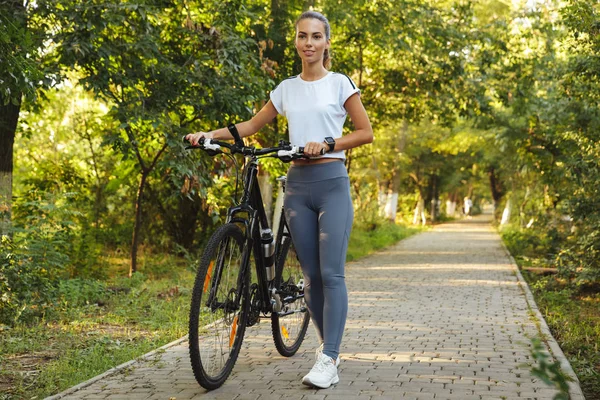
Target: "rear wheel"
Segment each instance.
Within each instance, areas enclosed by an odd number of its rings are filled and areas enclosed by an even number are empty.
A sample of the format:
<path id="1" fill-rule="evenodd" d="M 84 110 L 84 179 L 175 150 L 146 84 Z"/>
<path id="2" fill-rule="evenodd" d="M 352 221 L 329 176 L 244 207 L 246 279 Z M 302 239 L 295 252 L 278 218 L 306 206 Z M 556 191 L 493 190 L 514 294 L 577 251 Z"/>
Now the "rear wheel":
<path id="1" fill-rule="evenodd" d="M 304 282 L 303 275 L 297 255 L 290 236 L 284 235 L 282 241 L 276 265 L 275 289 L 278 288 L 281 308 L 278 312 L 274 311 L 271 317 L 273 337 L 276 348 L 282 356 L 289 357 L 296 353 L 304 340 L 310 317 L 304 297 Z"/>
<path id="2" fill-rule="evenodd" d="M 240 276 L 243 261 L 244 235 L 236 224 L 227 224 L 218 228 L 209 241 L 202 256 L 196 277 L 192 297 L 189 324 L 189 347 L 191 364 L 196 379 L 201 386 L 210 390 L 220 387 L 225 381 L 233 368 L 240 350 L 246 326 L 249 308 L 248 294 L 250 273 L 247 269 L 243 277 Z"/>

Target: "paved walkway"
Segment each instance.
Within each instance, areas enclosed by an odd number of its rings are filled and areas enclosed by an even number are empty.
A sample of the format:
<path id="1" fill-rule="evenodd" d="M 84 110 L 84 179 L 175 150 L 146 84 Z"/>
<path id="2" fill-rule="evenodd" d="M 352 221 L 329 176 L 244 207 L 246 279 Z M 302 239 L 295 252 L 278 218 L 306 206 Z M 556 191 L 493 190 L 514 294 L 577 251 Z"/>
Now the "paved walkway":
<path id="1" fill-rule="evenodd" d="M 231 376 L 222 388 L 207 393 L 194 380 L 188 358 L 186 340 L 92 382 L 88 382 L 55 397 L 70 399 L 228 399 L 313 399 L 317 400 L 388 399 L 552 399 L 556 392 L 531 376 L 528 365 L 531 361 L 529 337 L 538 336 L 537 328 L 528 304 L 531 300 L 528 290 L 523 288 L 516 268 L 502 246 L 499 236 L 490 228 L 488 215 L 437 226 L 431 231 L 414 236 L 378 253 L 347 265 L 347 279 L 350 307 L 341 353 L 340 384 L 329 389 L 318 391 L 301 385 L 300 379 L 311 367 L 314 361 L 315 335 L 311 327 L 299 354 L 289 359 L 279 356 L 272 343 L 269 320 L 247 330 L 243 349 Z M 571 399 L 581 399 L 579 387 L 575 382 Z M 557 350 L 556 344 L 550 336 L 550 344 Z"/>

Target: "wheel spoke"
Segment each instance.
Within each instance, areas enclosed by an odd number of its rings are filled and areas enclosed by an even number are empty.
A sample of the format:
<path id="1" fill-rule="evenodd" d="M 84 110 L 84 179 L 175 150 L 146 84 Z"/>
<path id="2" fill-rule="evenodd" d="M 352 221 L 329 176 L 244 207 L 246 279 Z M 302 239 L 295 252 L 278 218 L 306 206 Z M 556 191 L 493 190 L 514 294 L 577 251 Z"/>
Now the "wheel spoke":
<path id="1" fill-rule="evenodd" d="M 190 312 L 190 356 L 195 377 L 202 386 L 208 389 L 215 389 L 223 383 L 229 374 L 238 355 L 247 316 L 247 283 L 243 282 L 241 288 L 237 288 L 238 278 L 242 268 L 243 254 L 243 235 L 240 229 L 231 223 L 219 228 L 211 238 L 202 257 L 192 299 L 192 306 Z"/>
<path id="2" fill-rule="evenodd" d="M 277 348 L 280 353 L 285 356 L 291 356 L 298 350 L 304 338 L 309 320 L 309 316 L 303 294 L 303 274 L 294 248 L 290 238 L 285 238 L 282 246 L 282 250 L 279 256 L 277 268 L 281 275 L 277 280 L 280 282 L 278 287 L 281 298 L 285 300 L 282 310 L 272 316 L 273 337 Z"/>

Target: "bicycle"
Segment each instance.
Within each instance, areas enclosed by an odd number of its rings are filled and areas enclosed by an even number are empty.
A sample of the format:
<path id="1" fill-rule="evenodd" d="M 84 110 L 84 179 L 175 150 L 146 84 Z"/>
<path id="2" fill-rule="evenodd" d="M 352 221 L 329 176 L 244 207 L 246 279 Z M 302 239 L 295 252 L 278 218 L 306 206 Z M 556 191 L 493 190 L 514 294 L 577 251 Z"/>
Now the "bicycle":
<path id="1" fill-rule="evenodd" d="M 292 146 L 282 140 L 277 147 L 261 149 L 249 146 L 245 146 L 234 126 L 230 124 L 229 129 L 234 139 L 234 144 L 210 139 L 201 140 L 198 147 L 188 145 L 187 149 L 202 149 L 212 156 L 220 154 L 242 154 L 247 162 L 243 170 L 243 183 L 241 201 L 228 209 L 226 222 L 216 230 L 207 243 L 198 268 L 192 296 L 189 324 L 189 352 L 194 375 L 199 384 L 206 389 L 212 390 L 221 386 L 229 376 L 238 357 L 246 328 L 259 322 L 260 317 L 271 318 L 272 333 L 275 346 L 281 355 L 287 357 L 293 356 L 299 349 L 306 333 L 310 317 L 304 298 L 304 280 L 282 207 L 276 234 L 274 236 L 267 219 L 257 178 L 259 158 L 274 157 L 286 162 L 305 157 L 302 147 Z M 257 282 L 251 285 L 251 257 L 256 267 Z M 285 176 L 281 181 L 285 186 Z"/>

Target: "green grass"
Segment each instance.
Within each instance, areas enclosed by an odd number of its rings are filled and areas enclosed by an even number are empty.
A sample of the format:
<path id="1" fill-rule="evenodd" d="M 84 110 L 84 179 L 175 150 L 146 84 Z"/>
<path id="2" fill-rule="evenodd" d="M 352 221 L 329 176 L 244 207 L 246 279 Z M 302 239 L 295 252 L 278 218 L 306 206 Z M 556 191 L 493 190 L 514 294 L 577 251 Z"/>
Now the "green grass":
<path id="1" fill-rule="evenodd" d="M 0 327 L 0 400 L 42 398 L 55 394 L 104 372 L 111 368 L 135 358 L 187 334 L 189 305 L 194 279 L 194 273 L 171 255 L 154 255 L 143 257 L 140 264 L 140 273 L 136 273 L 133 278 L 123 278 L 127 271 L 127 259 L 115 257 L 109 260 L 109 276 L 122 276 L 105 282 L 101 281 L 71 280 L 61 283 L 61 299 L 44 320 L 33 326 L 18 326 L 11 329 Z M 347 259 L 354 260 L 394 243 L 419 231 L 419 228 L 409 228 L 389 223 L 381 223 L 376 228 L 362 229 L 358 223 L 352 232 Z"/>
<path id="2" fill-rule="evenodd" d="M 585 397 L 591 399 L 600 398 L 600 293 L 588 294 L 577 293 L 563 284 L 554 276 L 541 277 L 533 274 L 523 273 L 532 290 L 537 304 L 554 336 L 573 367 L 580 381 Z"/>
<path id="3" fill-rule="evenodd" d="M 188 314 L 193 274 L 185 270 L 177 273 L 169 272 L 167 277 L 148 280 L 142 273 L 132 279 L 120 279 L 108 283 L 108 287 L 114 289 L 106 291 L 105 298 L 98 299 L 98 304 L 89 304 L 70 307 L 63 306 L 52 315 L 53 320 L 43 321 L 34 326 L 20 326 L 0 332 L 0 399 L 21 399 L 42 398 L 59 392 L 181 337 L 187 333 Z"/>
<path id="4" fill-rule="evenodd" d="M 34 347 L 39 347 L 46 340 L 46 348 L 35 351 L 30 349 L 16 358 L 10 355 L 3 360 L 3 367 L 0 373 L 6 383 L 11 383 L 0 397 L 15 398 L 41 398 L 58 392 L 88 379 L 124 362 L 128 361 L 164 344 L 168 340 L 166 336 L 128 331 L 114 331 L 107 333 L 88 336 L 88 332 L 74 332 L 63 326 L 59 327 L 46 328 L 45 333 L 50 333 L 52 337 L 32 337 L 32 331 L 21 332 L 21 336 L 15 335 L 11 338 L 29 342 L 36 342 Z"/>
<path id="5" fill-rule="evenodd" d="M 346 261 L 352 261 L 358 259 L 395 243 L 424 229 L 420 227 L 409 227 L 388 222 L 384 222 L 375 227 L 371 226 L 367 228 L 359 225 L 354 227 L 350 238 Z"/>
<path id="6" fill-rule="evenodd" d="M 600 294 L 597 290 L 583 291 L 579 288 L 569 284 L 558 275 L 543 276 L 523 270 L 523 275 L 531 289 L 537 304 L 553 335 L 568 359 L 579 379 L 585 397 L 591 399 L 600 399 Z M 510 228 L 501 232 L 503 239 L 520 267 L 551 267 L 544 256 L 544 251 L 548 246 L 544 244 L 545 234 L 538 235 L 533 231 L 519 231 L 514 228 Z"/>

